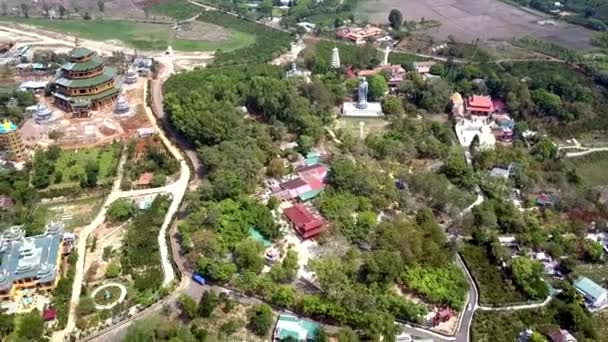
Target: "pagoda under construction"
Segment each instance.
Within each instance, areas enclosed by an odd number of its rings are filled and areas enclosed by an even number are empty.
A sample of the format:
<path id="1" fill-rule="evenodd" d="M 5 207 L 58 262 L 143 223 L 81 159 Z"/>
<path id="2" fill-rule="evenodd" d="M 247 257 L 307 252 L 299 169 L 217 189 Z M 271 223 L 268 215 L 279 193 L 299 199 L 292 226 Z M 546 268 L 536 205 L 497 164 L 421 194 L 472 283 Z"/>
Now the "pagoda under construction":
<path id="1" fill-rule="evenodd" d="M 66 112 L 71 112 L 73 117 L 89 117 L 92 110 L 98 110 L 107 107 L 111 107 L 118 96 L 122 85 L 122 80 L 117 77 L 117 69 L 110 67 L 106 67 L 102 58 L 92 51 L 79 45 L 78 40 L 76 40 L 76 47 L 69 53 L 69 62 L 62 66 L 54 83 L 55 88 L 53 93 L 55 105 Z"/>

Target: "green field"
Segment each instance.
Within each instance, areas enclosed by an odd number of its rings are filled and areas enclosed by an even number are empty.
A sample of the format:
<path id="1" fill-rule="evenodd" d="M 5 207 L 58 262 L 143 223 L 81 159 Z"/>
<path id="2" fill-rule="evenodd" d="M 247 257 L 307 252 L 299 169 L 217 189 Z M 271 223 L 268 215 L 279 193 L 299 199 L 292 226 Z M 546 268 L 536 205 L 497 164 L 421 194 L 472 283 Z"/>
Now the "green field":
<path id="1" fill-rule="evenodd" d="M 80 180 L 85 178 L 85 169 L 88 162 L 96 160 L 99 166 L 98 180 L 103 181 L 115 175 L 120 151 L 119 146 L 110 146 L 112 145 L 101 148 L 97 148 L 76 150 L 66 150 L 62 151 L 55 165 L 55 177 L 53 180 L 55 184 L 64 183 L 80 182 Z M 61 173 L 61 182 L 57 182 L 57 173 Z"/>
<path id="2" fill-rule="evenodd" d="M 604 263 L 599 263 L 597 264 L 582 264 L 577 266 L 577 271 L 581 276 L 585 276 L 589 278 L 604 287 L 608 285 L 608 264 Z"/>
<path id="3" fill-rule="evenodd" d="M 575 167 L 577 173 L 588 186 L 608 185 L 608 167 L 608 152 L 597 152 L 581 157 L 571 159 Z"/>
<path id="4" fill-rule="evenodd" d="M 66 229 L 70 231 L 78 227 L 84 226 L 90 223 L 97 214 L 103 203 L 105 197 L 101 196 L 98 196 L 81 199 L 58 204 L 42 204 L 39 208 L 46 216 L 46 221 L 57 221 L 61 220 L 65 222 Z"/>
<path id="5" fill-rule="evenodd" d="M 389 122 L 383 119 L 379 118 L 360 118 L 340 117 L 336 122 L 335 126 L 336 130 L 343 130 L 353 136 L 353 137 L 360 138 L 360 123 L 363 122 L 364 123 L 363 130 L 363 137 L 365 138 L 367 135 L 372 134 L 381 133 L 385 131 L 387 126 Z"/>
<path id="6" fill-rule="evenodd" d="M 255 42 L 255 36 L 248 33 L 227 29 L 229 34 L 228 39 L 214 40 L 201 40 L 177 39 L 174 31 L 169 25 L 113 20 L 59 20 L 12 18 L 8 21 L 36 26 L 63 33 L 75 34 L 82 38 L 102 41 L 113 40 L 118 40 L 131 47 L 142 50 L 165 50 L 170 45 L 176 51 L 214 51 L 218 49 L 225 51 L 230 51 L 242 48 Z"/>
<path id="7" fill-rule="evenodd" d="M 200 12 L 202 12 L 204 9 L 198 6 L 192 4 L 188 2 L 184 1 L 172 0 L 174 1 L 160 3 L 155 5 L 150 8 L 152 12 L 158 14 L 174 18 L 180 20 L 191 18 Z"/>

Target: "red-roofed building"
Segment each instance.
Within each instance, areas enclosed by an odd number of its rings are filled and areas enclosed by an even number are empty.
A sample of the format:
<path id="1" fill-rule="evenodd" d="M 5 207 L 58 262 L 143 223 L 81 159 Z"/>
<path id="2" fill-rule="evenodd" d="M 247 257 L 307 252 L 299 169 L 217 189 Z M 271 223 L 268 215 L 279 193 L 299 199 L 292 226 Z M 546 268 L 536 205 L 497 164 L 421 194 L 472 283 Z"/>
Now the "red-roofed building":
<path id="1" fill-rule="evenodd" d="M 445 322 L 452 318 L 454 315 L 454 311 L 447 307 L 443 307 L 445 308 L 442 308 L 437 312 L 433 318 L 433 325 L 437 325 L 443 322 Z"/>
<path id="2" fill-rule="evenodd" d="M 313 165 L 301 167 L 296 170 L 300 178 L 306 179 L 310 177 L 313 177 L 317 179 L 322 180 L 327 176 L 328 169 L 326 165 L 322 164 Z"/>
<path id="3" fill-rule="evenodd" d="M 303 193 L 310 191 L 311 187 L 309 186 L 308 182 L 300 177 L 293 179 L 280 184 L 280 188 L 283 189 L 282 193 L 279 197 L 285 199 L 290 199 L 294 198 Z"/>
<path id="4" fill-rule="evenodd" d="M 494 113 L 494 106 L 492 100 L 490 96 L 484 96 L 474 95 L 466 99 L 466 109 L 468 114 L 477 115 L 488 115 Z"/>
<path id="5" fill-rule="evenodd" d="M 8 210 L 14 207 L 14 203 L 12 199 L 10 197 L 6 196 L 0 196 L 0 209 L 4 210 Z"/>
<path id="6" fill-rule="evenodd" d="M 348 79 L 356 78 L 357 76 L 357 75 L 354 70 L 352 66 L 353 65 L 347 65 L 349 66 L 345 66 L 344 70 L 345 70 L 347 80 Z"/>
<path id="7" fill-rule="evenodd" d="M 389 76 L 388 85 L 392 87 L 397 87 L 403 80 L 406 74 L 406 70 L 400 65 L 382 65 L 384 66 L 377 67 L 373 69 L 361 70 L 356 74 L 360 77 L 368 77 L 373 76 L 381 72 L 386 72 Z"/>
<path id="8" fill-rule="evenodd" d="M 297 204 L 284 210 L 284 214 L 291 223 L 294 229 L 304 240 L 315 236 L 322 232 L 326 229 L 326 222 L 321 218 L 316 217 L 304 206 L 300 204 Z"/>
<path id="9" fill-rule="evenodd" d="M 369 25 L 364 28 L 359 28 L 355 27 L 351 28 L 347 27 L 342 27 L 336 30 L 336 36 L 339 38 L 346 39 L 356 43 L 357 44 L 364 44 L 367 39 L 378 37 L 383 34 L 384 34 L 384 30 L 381 28 Z"/>
<path id="10" fill-rule="evenodd" d="M 48 308 L 43 311 L 42 317 L 45 322 L 47 322 L 55 320 L 57 316 L 57 310 L 54 308 Z"/>
<path id="11" fill-rule="evenodd" d="M 140 187 L 149 187 L 153 179 L 154 175 L 154 173 L 152 172 L 145 172 L 139 177 L 137 185 Z"/>
<path id="12" fill-rule="evenodd" d="M 562 329 L 557 329 L 553 331 L 552 331 L 547 334 L 551 341 L 552 342 L 577 342 L 577 339 L 570 333 L 566 330 Z"/>

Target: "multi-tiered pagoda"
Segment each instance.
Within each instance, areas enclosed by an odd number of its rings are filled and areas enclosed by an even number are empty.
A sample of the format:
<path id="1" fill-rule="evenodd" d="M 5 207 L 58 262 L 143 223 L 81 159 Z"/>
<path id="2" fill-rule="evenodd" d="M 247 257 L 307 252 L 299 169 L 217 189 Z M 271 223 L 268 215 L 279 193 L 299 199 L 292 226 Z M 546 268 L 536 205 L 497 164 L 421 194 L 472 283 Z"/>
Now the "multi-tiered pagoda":
<path id="1" fill-rule="evenodd" d="M 77 43 L 75 48 L 70 52 L 69 59 L 69 63 L 64 64 L 61 68 L 55 81 L 54 102 L 55 105 L 65 111 L 73 113 L 72 117 L 89 117 L 91 110 L 98 110 L 105 107 L 111 107 L 114 102 L 119 95 L 122 82 L 117 76 L 117 69 L 105 66 L 103 59 L 94 52 L 86 48 L 82 47 Z"/>

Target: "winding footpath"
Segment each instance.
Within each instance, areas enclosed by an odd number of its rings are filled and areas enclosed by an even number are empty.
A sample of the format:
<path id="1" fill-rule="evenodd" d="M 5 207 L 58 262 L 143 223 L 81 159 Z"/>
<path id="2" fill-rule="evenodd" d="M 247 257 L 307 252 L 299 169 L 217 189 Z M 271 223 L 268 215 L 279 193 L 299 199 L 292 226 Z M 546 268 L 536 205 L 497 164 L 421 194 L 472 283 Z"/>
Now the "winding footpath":
<path id="1" fill-rule="evenodd" d="M 174 183 L 158 188 L 143 189 L 126 191 L 118 191 L 124 171 L 125 156 L 121 157 L 118 168 L 117 176 L 112 187 L 112 191 L 106 199 L 100 211 L 93 221 L 79 233 L 77 246 L 78 258 L 76 265 L 67 325 L 63 330 L 55 332 L 52 337 L 52 342 L 61 342 L 75 329 L 76 311 L 81 294 L 87 246 L 87 240 L 90 234 L 105 221 L 107 210 L 112 203 L 118 199 L 154 194 L 170 194 L 172 199 L 157 238 L 159 247 L 164 278 L 162 286 L 169 286 L 176 278 L 172 264 L 166 237 L 167 230 L 178 210 L 187 189 L 190 177 L 190 169 L 179 149 L 166 136 L 163 130 L 159 128 L 150 108 L 146 107 L 146 113 L 158 134 L 168 150 L 180 163 L 180 176 Z"/>

